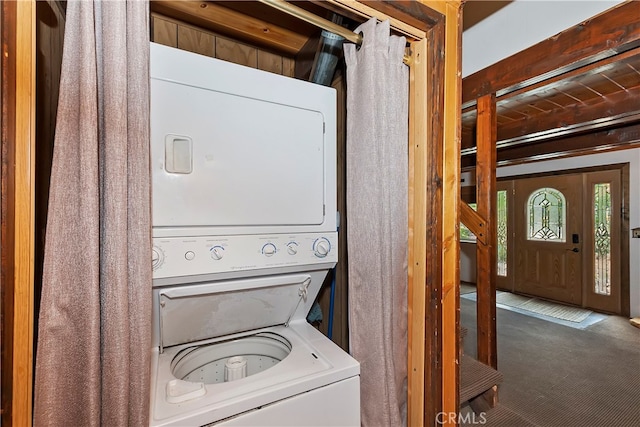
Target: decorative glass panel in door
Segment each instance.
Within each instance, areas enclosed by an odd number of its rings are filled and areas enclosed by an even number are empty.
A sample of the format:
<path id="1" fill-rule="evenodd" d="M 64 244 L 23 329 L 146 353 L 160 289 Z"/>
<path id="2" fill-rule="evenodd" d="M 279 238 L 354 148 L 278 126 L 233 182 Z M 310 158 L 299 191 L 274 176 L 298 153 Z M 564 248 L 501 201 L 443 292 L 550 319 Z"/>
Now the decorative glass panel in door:
<path id="1" fill-rule="evenodd" d="M 565 209 L 566 202 L 565 197 L 562 193 L 553 188 L 540 188 L 530 194 L 527 204 L 528 209 L 527 224 L 527 240 L 551 241 L 566 242 L 564 226 L 566 214 Z"/>
<path id="2" fill-rule="evenodd" d="M 610 295 L 611 291 L 610 287 L 611 275 L 611 204 L 610 183 L 599 183 L 594 185 L 593 190 L 593 207 L 594 211 L 593 226 L 594 251 L 593 255 L 594 259 L 594 293 L 601 295 Z"/>
<path id="3" fill-rule="evenodd" d="M 506 277 L 508 272 L 507 256 L 508 244 L 508 228 L 507 205 L 507 190 L 499 190 L 497 194 L 497 271 L 498 276 Z"/>
<path id="4" fill-rule="evenodd" d="M 586 220 L 585 258 L 586 264 L 584 286 L 585 291 L 584 306 L 598 310 L 620 314 L 622 310 L 622 242 L 623 235 L 621 222 L 622 218 L 622 195 L 621 174 L 620 170 L 605 170 L 585 173 L 585 210 L 590 213 L 585 216 Z"/>

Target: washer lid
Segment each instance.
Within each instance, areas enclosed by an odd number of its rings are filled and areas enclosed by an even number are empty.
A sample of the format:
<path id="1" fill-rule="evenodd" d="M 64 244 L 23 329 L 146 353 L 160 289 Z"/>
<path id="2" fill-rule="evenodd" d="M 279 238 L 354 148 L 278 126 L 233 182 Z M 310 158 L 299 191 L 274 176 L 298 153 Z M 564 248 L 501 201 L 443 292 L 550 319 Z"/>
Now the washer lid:
<path id="1" fill-rule="evenodd" d="M 273 276 L 175 287 L 159 291 L 160 339 L 161 352 L 164 347 L 209 339 L 235 333 L 288 323 L 298 307 L 311 301 L 316 295 L 308 295 L 310 285 L 312 280 L 309 274 Z"/>

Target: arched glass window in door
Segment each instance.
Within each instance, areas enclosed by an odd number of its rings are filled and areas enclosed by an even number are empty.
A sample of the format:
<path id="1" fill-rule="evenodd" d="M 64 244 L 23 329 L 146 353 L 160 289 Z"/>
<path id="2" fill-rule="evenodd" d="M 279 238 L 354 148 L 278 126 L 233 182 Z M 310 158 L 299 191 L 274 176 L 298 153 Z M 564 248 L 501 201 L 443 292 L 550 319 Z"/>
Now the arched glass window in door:
<path id="1" fill-rule="evenodd" d="M 565 242 L 566 198 L 559 190 L 547 187 L 538 189 L 531 193 L 528 199 L 527 206 L 528 213 L 527 218 L 527 239 L 531 240 L 553 242 Z"/>

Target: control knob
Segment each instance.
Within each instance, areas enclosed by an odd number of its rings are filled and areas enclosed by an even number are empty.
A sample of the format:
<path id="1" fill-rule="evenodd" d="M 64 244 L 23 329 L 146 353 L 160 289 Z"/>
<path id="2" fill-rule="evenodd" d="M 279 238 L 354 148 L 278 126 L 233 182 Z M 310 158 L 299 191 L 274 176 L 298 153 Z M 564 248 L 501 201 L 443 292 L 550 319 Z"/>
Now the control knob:
<path id="1" fill-rule="evenodd" d="M 152 270 L 156 270 L 163 264 L 164 260 L 164 254 L 162 250 L 158 247 L 153 246 L 152 251 Z"/>
<path id="2" fill-rule="evenodd" d="M 290 255 L 296 255 L 298 251 L 298 244 L 295 242 L 289 242 L 287 245 L 287 253 Z"/>
<path id="3" fill-rule="evenodd" d="M 327 256 L 331 249 L 331 244 L 327 238 L 322 237 L 316 240 L 313 245 L 313 251 L 315 256 L 319 258 L 323 258 Z"/>
<path id="4" fill-rule="evenodd" d="M 276 252 L 277 250 L 274 244 L 270 243 L 268 243 L 263 246 L 262 251 L 263 254 L 268 257 L 273 256 Z"/>
<path id="5" fill-rule="evenodd" d="M 220 260 L 223 258 L 224 254 L 224 248 L 221 246 L 214 246 L 210 248 L 210 255 L 213 260 Z"/>

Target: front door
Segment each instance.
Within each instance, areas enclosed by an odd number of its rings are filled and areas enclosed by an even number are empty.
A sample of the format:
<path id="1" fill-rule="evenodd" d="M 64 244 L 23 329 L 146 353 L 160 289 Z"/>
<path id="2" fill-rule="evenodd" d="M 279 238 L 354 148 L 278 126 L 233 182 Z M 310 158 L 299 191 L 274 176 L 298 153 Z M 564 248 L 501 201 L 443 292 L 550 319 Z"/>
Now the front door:
<path id="1" fill-rule="evenodd" d="M 583 187 L 581 173 L 519 180 L 515 180 L 515 234 L 515 270 L 514 291 L 577 305 L 582 305 L 582 287 L 583 213 L 582 209 Z"/>

